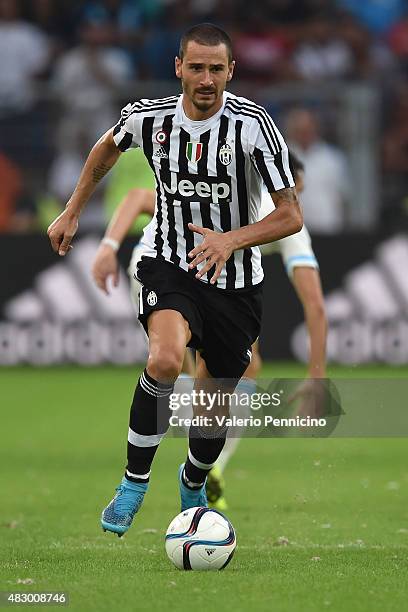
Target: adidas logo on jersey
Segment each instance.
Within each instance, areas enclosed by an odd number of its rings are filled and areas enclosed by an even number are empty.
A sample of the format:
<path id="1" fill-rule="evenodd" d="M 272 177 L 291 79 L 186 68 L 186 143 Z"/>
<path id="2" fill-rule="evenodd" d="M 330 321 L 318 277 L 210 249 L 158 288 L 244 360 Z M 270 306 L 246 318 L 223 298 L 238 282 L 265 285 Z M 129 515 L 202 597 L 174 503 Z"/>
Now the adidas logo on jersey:
<path id="1" fill-rule="evenodd" d="M 154 154 L 154 157 L 157 157 L 163 159 L 168 159 L 168 155 L 166 151 L 163 146 L 160 146 Z"/>

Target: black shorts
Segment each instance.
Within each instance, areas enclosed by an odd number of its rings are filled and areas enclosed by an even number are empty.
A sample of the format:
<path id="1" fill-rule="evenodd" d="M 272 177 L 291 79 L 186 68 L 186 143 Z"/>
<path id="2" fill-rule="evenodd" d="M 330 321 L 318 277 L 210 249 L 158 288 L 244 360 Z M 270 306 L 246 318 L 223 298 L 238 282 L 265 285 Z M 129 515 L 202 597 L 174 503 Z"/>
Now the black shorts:
<path id="1" fill-rule="evenodd" d="M 166 261 L 148 257 L 142 257 L 137 266 L 136 277 L 142 284 L 139 300 L 139 319 L 147 333 L 147 320 L 152 311 L 168 309 L 179 311 L 188 322 L 192 336 L 188 346 L 197 349 L 205 361 L 207 369 L 214 378 L 224 378 L 239 379 L 248 367 L 251 357 L 251 345 L 259 337 L 262 313 L 262 283 L 248 289 L 226 290 L 215 287 L 197 279 L 185 271 Z"/>

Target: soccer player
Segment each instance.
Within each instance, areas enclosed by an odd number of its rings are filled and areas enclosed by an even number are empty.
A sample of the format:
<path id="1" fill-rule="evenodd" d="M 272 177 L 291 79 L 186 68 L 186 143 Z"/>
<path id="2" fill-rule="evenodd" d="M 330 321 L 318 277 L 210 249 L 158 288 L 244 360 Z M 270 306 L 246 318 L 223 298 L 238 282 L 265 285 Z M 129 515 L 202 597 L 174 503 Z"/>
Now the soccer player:
<path id="1" fill-rule="evenodd" d="M 140 295 L 139 318 L 149 336 L 149 354 L 146 367 L 137 384 L 131 408 L 126 471 L 115 496 L 102 513 L 102 528 L 121 535 L 128 530 L 147 490 L 153 458 L 169 424 L 169 397 L 182 366 L 186 345 L 197 349 L 196 389 L 210 393 L 232 391 L 248 366 L 251 347 L 260 331 L 263 274 L 259 246 L 301 231 L 302 216 L 289 166 L 287 146 L 271 118 L 263 108 L 248 100 L 224 92 L 235 71 L 230 39 L 226 33 L 212 24 L 201 24 L 193 27 L 182 36 L 179 54 L 175 61 L 176 74 L 182 85 L 182 95 L 156 100 L 140 100 L 123 108 L 119 123 L 103 135 L 90 152 L 75 189 L 64 211 L 49 227 L 48 233 L 53 249 L 62 256 L 66 255 L 76 232 L 80 213 L 98 183 L 117 161 L 121 153 L 133 147 L 141 146 L 155 175 L 157 195 L 155 215 L 143 234 L 147 248 L 134 273 L 143 285 Z M 205 482 L 225 443 L 226 427 L 215 427 L 190 427 L 188 456 L 179 469 L 179 486 L 182 509 L 206 505 Z M 257 221 L 263 181 L 275 203 L 275 210 L 261 221 Z M 228 407 L 217 405 L 218 414 L 225 414 Z M 198 406 L 197 414 L 206 414 L 206 406 Z"/>
<path id="2" fill-rule="evenodd" d="M 302 230 L 296 234 L 263 246 L 261 250 L 263 254 L 276 253 L 281 254 L 288 275 L 302 304 L 310 343 L 308 378 L 298 391 L 298 397 L 306 399 L 309 395 L 313 396 L 313 380 L 326 377 L 326 347 L 327 325 L 324 302 L 317 260 L 312 249 L 310 235 L 304 225 Z M 92 271 L 95 282 L 99 288 L 108 294 L 109 288 L 108 279 L 112 279 L 114 287 L 118 280 L 119 265 L 116 253 L 135 220 L 142 214 L 154 215 L 155 204 L 155 192 L 147 189 L 136 189 L 130 191 L 118 206 L 102 240 L 93 263 Z M 220 510 L 225 510 L 227 506 L 223 496 L 224 483 L 222 475 L 227 464 L 237 448 L 240 438 L 235 432 L 234 436 L 227 436 L 225 445 L 216 464 L 209 474 L 206 485 L 208 497 L 212 505 Z M 257 341 L 252 345 L 252 359 L 239 384 L 237 389 L 251 394 L 256 388 L 255 381 L 262 366 Z M 140 284 L 133 276 L 134 269 L 143 254 L 145 246 L 142 240 L 134 249 L 129 267 L 132 299 L 138 304 Z M 304 187 L 304 165 L 293 153 L 289 151 L 289 163 L 297 192 L 300 196 Z M 260 212 L 261 219 L 273 211 L 273 203 L 267 191 L 264 190 Z M 195 367 L 190 354 L 186 352 L 186 360 L 183 371 L 190 376 L 194 376 Z M 310 414 L 306 408 L 305 413 Z"/>

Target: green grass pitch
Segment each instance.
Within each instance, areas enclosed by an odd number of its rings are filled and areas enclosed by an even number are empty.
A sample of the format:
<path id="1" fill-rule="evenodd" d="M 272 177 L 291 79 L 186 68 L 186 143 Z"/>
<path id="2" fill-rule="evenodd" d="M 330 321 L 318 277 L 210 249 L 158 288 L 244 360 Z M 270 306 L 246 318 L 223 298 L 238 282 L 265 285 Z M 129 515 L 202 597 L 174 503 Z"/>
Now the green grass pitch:
<path id="1" fill-rule="evenodd" d="M 154 463 L 150 489 L 129 533 L 121 539 L 101 531 L 99 524 L 100 511 L 111 498 L 123 471 L 129 405 L 138 372 L 130 368 L 61 368 L 49 369 L 20 368 L 0 370 L 1 415 L 0 456 L 0 591 L 66 591 L 70 595 L 69 609 L 77 611 L 190 610 L 272 610 L 278 612 L 340 611 L 399 612 L 406 608 L 408 593 L 408 441 L 404 439 L 279 439 L 243 440 L 226 471 L 229 517 L 237 531 L 238 546 L 235 557 L 225 571 L 204 573 L 177 571 L 165 556 L 163 535 L 171 519 L 179 512 L 176 469 L 185 456 L 186 441 L 172 438 L 164 440 Z M 408 377 L 408 369 L 371 368 L 332 371 L 332 375 L 375 377 L 394 375 Z M 289 364 L 266 366 L 263 376 L 299 376 L 303 369 Z M 282 536 L 288 540 L 287 545 L 277 544 Z M 19 583 L 30 578 L 33 584 Z"/>

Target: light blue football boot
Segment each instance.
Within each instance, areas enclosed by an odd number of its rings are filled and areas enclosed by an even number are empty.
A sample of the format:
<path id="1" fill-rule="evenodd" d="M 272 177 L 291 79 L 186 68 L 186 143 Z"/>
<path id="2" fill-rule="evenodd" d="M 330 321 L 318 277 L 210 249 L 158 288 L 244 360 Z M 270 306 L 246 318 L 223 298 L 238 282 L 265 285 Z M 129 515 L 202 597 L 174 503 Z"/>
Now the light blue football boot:
<path id="1" fill-rule="evenodd" d="M 207 500 L 205 482 L 200 489 L 194 490 L 189 488 L 183 483 L 182 476 L 185 464 L 184 463 L 180 465 L 178 474 L 181 503 L 181 511 L 194 507 L 198 507 L 202 506 L 207 507 L 208 505 Z"/>
<path id="2" fill-rule="evenodd" d="M 116 489 L 117 492 L 115 496 L 102 513 L 101 520 L 101 524 L 104 531 L 110 531 L 115 533 L 120 537 L 130 528 L 135 513 L 139 510 L 148 487 L 148 483 L 135 483 L 130 481 L 124 476 L 121 483 Z"/>

